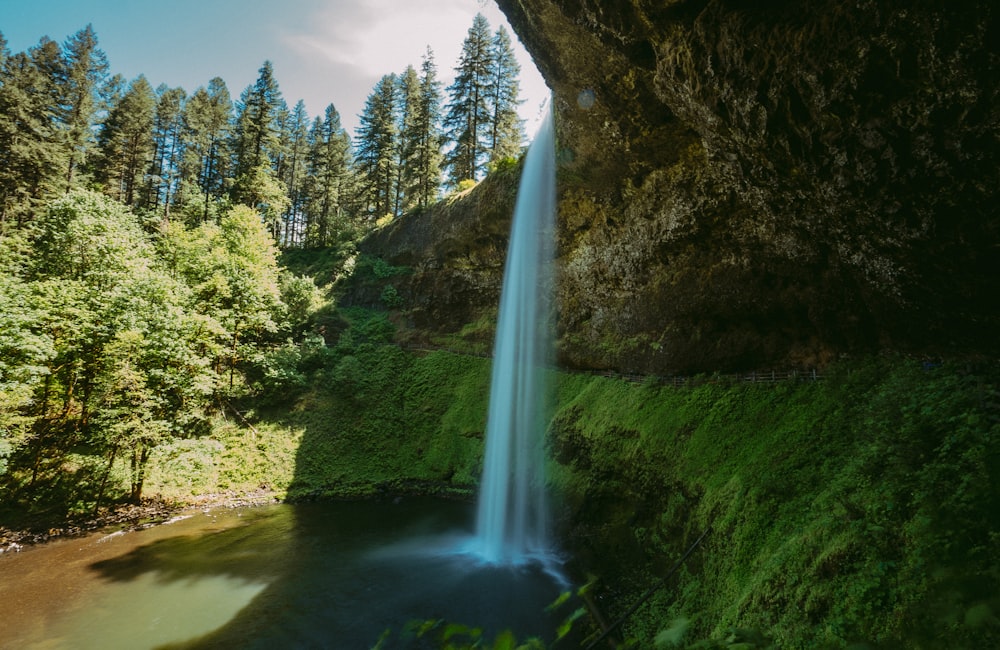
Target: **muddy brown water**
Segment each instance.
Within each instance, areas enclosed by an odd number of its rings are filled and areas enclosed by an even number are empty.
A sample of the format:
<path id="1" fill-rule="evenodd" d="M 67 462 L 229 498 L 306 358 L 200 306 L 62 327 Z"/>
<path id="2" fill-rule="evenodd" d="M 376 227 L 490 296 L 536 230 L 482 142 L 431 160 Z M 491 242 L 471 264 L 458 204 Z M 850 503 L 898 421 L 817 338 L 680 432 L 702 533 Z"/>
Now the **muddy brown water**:
<path id="1" fill-rule="evenodd" d="M 199 512 L 145 530 L 60 540 L 0 557 L 0 648 L 68 649 L 159 648 L 372 648 L 389 629 L 383 648 L 428 647 L 405 631 L 411 622 L 433 619 L 484 627 L 487 640 L 509 628 L 521 639 L 534 635 L 550 641 L 567 611 L 545 612 L 567 585 L 538 567 L 491 568 L 457 551 L 470 537 L 473 514 L 468 504 L 426 499 L 409 499 L 397 504 L 372 502 L 281 505 Z"/>

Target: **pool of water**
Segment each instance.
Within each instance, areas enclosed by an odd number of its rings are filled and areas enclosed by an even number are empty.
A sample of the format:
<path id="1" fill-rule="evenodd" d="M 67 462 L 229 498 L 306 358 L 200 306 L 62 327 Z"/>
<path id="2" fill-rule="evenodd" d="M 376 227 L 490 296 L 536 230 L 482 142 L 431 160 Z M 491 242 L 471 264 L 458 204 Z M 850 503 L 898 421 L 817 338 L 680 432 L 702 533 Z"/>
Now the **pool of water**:
<path id="1" fill-rule="evenodd" d="M 373 647 L 388 629 L 382 648 L 428 648 L 405 631 L 409 622 L 433 619 L 483 627 L 488 640 L 509 628 L 521 639 L 534 635 L 549 641 L 567 612 L 545 610 L 568 586 L 549 570 L 536 565 L 507 568 L 485 565 L 460 550 L 468 546 L 473 515 L 469 504 L 409 498 L 397 504 L 368 502 L 283 505 L 237 510 L 213 510 L 141 531 L 62 540 L 0 558 L 0 648 L 307 648 L 364 649 Z"/>

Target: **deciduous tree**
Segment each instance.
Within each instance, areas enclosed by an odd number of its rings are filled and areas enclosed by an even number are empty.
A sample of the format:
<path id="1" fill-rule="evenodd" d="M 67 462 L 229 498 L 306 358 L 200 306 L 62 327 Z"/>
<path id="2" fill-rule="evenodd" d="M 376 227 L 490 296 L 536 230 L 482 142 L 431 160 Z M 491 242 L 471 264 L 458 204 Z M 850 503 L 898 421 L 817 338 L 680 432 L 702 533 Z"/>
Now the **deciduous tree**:
<path id="1" fill-rule="evenodd" d="M 277 248 L 256 211 L 244 205 L 237 205 L 222 215 L 219 224 L 204 223 L 191 230 L 174 230 L 166 245 L 168 249 L 165 253 L 174 268 L 192 288 L 196 310 L 203 314 L 210 314 L 221 324 L 227 340 L 224 362 L 229 372 L 229 386 L 233 386 L 238 364 L 242 358 L 242 352 L 247 344 L 259 344 L 267 340 L 268 333 L 276 332 L 284 311 L 278 281 Z"/>

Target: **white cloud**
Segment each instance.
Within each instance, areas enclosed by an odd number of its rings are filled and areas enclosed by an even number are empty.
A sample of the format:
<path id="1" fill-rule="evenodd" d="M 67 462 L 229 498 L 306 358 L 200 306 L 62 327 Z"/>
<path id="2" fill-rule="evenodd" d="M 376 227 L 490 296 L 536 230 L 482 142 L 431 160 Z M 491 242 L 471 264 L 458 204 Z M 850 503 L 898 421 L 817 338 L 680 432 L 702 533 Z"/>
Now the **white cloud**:
<path id="1" fill-rule="evenodd" d="M 449 84 L 460 54 L 462 43 L 476 14 L 482 12 L 495 30 L 502 24 L 511 32 L 505 18 L 494 3 L 476 0 L 341 0 L 327 3 L 296 28 L 280 27 L 279 40 L 295 57 L 285 65 L 275 60 L 276 76 L 292 95 L 304 97 L 311 114 L 317 114 L 332 100 L 341 113 L 346 127 L 352 129 L 366 97 L 382 75 L 402 72 L 409 64 L 418 68 L 428 45 L 432 49 L 439 77 L 445 85 Z M 539 105 L 549 94 L 529 57 L 512 33 L 522 69 L 521 82 L 523 105 L 522 116 L 530 122 L 525 126 L 529 136 L 533 133 Z M 309 94 L 327 98 L 311 102 Z"/>
<path id="2" fill-rule="evenodd" d="M 449 70 L 453 65 L 462 41 L 475 13 L 467 10 L 477 4 L 469 0 L 426 0 L 403 2 L 388 0 L 368 0 L 364 2 L 340 3 L 318 11 L 305 31 L 285 31 L 282 38 L 284 43 L 303 57 L 320 56 L 330 64 L 350 65 L 376 78 L 390 72 L 400 72 L 409 64 L 418 65 L 427 45 L 432 47 L 440 70 L 445 63 Z"/>

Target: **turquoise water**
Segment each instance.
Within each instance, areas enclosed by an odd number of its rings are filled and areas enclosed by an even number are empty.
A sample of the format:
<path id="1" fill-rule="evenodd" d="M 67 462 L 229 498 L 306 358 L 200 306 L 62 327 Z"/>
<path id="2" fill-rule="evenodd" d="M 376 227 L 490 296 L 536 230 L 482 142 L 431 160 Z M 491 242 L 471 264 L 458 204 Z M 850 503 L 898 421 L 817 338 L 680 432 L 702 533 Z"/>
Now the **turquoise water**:
<path id="1" fill-rule="evenodd" d="M 514 630 L 521 639 L 533 634 L 551 641 L 555 627 L 568 612 L 549 614 L 544 610 L 564 588 L 557 579 L 532 566 L 502 568 L 479 563 L 461 552 L 472 537 L 472 508 L 466 504 L 431 500 L 404 500 L 398 504 L 364 502 L 291 505 L 200 513 L 174 523 L 136 532 L 60 541 L 0 559 L 0 599 L 6 610 L 0 620 L 0 648 L 372 648 L 387 629 L 390 633 L 383 648 L 431 647 L 405 634 L 408 621 L 434 619 L 485 627 L 488 640 L 506 628 Z"/>

